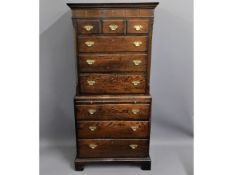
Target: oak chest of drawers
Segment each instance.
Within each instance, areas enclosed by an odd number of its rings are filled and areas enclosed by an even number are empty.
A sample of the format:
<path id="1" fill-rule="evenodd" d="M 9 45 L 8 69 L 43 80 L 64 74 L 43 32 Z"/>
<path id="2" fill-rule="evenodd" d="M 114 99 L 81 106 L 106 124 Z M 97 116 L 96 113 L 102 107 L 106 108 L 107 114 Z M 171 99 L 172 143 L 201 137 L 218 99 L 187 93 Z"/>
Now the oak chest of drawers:
<path id="1" fill-rule="evenodd" d="M 74 100 L 74 106 L 76 133 L 76 138 L 77 152 L 75 162 L 75 170 L 83 170 L 84 164 L 104 162 L 105 163 L 131 163 L 141 165 L 142 170 L 150 170 L 151 166 L 151 160 L 149 154 L 150 134 L 151 98 L 149 91 L 152 34 L 154 15 L 154 8 L 159 4 L 155 2 L 151 3 L 114 3 L 96 4 L 72 3 L 67 5 L 72 9 L 72 18 L 75 34 L 76 55 L 77 79 L 76 94 Z"/>

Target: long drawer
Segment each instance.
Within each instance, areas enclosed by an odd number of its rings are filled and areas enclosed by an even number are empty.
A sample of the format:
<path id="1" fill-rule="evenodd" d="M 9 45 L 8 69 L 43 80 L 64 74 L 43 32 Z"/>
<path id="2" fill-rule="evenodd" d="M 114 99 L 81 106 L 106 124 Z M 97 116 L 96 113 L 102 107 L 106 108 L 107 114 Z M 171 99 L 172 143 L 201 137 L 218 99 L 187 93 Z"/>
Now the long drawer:
<path id="1" fill-rule="evenodd" d="M 100 74 L 92 73 L 90 74 L 80 74 L 80 93 L 84 93 L 84 94 L 88 93 L 93 94 L 106 94 L 104 93 L 113 94 L 138 94 L 145 93 L 145 75 L 143 74 Z"/>
<path id="2" fill-rule="evenodd" d="M 144 72 L 146 71 L 147 59 L 147 55 L 145 54 L 81 54 L 79 57 L 79 61 L 80 67 L 79 65 L 80 72 Z"/>
<path id="3" fill-rule="evenodd" d="M 76 116 L 78 121 L 85 120 L 94 120 L 92 121 L 99 120 L 149 120 L 150 110 L 150 104 L 92 104 L 90 105 L 76 105 Z"/>
<path id="4" fill-rule="evenodd" d="M 147 121 L 101 121 L 97 122 L 89 121 L 81 121 L 77 123 L 78 131 L 78 138 L 86 138 L 84 139 L 91 138 L 140 138 L 148 138 L 149 136 L 149 122 Z"/>
<path id="5" fill-rule="evenodd" d="M 115 158 L 122 157 L 120 158 L 127 157 L 147 157 L 149 153 L 148 148 L 149 150 L 149 140 L 145 139 L 129 139 L 125 140 L 117 139 L 118 140 L 110 139 L 106 140 L 92 139 L 79 139 L 78 142 L 79 149 L 78 152 L 78 156 L 81 158 Z"/>
<path id="6" fill-rule="evenodd" d="M 79 36 L 78 39 L 78 48 L 79 52 L 87 52 L 91 53 L 94 52 L 125 52 L 129 51 L 143 52 L 147 51 L 147 43 L 148 37 L 146 36 Z"/>

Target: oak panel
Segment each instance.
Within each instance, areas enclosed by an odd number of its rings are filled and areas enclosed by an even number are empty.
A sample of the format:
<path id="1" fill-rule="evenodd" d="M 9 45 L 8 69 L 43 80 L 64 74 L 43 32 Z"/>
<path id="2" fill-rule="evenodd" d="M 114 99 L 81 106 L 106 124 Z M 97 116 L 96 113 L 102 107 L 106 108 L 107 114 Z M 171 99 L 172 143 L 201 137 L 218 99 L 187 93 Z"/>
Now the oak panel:
<path id="1" fill-rule="evenodd" d="M 103 33 L 124 33 L 125 31 L 125 21 L 121 19 L 109 19 L 107 20 L 103 20 Z"/>
<path id="2" fill-rule="evenodd" d="M 129 21 L 128 19 L 127 32 L 130 33 L 148 33 L 149 29 L 149 23 L 150 23 L 149 19 L 130 19 Z M 139 27 L 138 31 L 137 29 L 136 31 L 137 27 Z"/>
<path id="3" fill-rule="evenodd" d="M 148 104 L 99 104 L 94 104 L 90 105 L 76 105 L 76 113 L 77 121 L 86 120 L 149 120 L 150 110 L 150 105 Z"/>
<path id="4" fill-rule="evenodd" d="M 79 52 L 87 52 L 91 53 L 96 52 L 123 52 L 132 51 L 139 52 L 143 52 L 147 51 L 147 43 L 148 37 L 146 36 L 80 36 L 78 40 L 78 44 L 79 48 L 78 47 Z M 136 47 L 135 43 L 139 43 L 138 47 L 137 45 Z M 88 46 L 88 43 L 90 43 L 92 44 Z"/>
<path id="5" fill-rule="evenodd" d="M 100 20 L 77 20 L 77 32 L 81 34 L 95 34 L 99 33 L 101 29 Z M 89 27 L 88 26 L 92 27 L 89 29 L 87 28 L 87 29 L 84 27 Z"/>
<path id="6" fill-rule="evenodd" d="M 91 73 L 89 74 L 80 74 L 80 93 L 102 94 L 130 94 L 145 93 L 145 75 L 143 74 L 103 74 Z"/>
<path id="7" fill-rule="evenodd" d="M 77 123 L 78 129 L 78 138 L 84 138 L 82 139 L 93 138 L 119 138 L 117 139 L 124 138 L 148 138 L 149 136 L 149 122 L 147 121 L 80 121 Z"/>
<path id="8" fill-rule="evenodd" d="M 143 9 L 137 8 L 139 9 L 87 9 L 89 10 L 81 9 L 74 9 L 72 12 L 72 16 L 75 18 L 88 18 L 105 17 L 152 17 L 154 16 L 153 9 Z"/>
<path id="9" fill-rule="evenodd" d="M 79 150 L 79 157 L 82 158 L 115 158 L 122 157 L 120 158 L 130 157 L 134 158 L 135 157 L 147 157 L 148 155 L 149 144 L 149 140 L 143 139 L 131 139 L 123 140 L 118 139 L 116 140 L 114 139 L 108 140 L 88 139 L 80 139 L 78 140 Z M 138 146 L 134 149 L 131 148 L 130 145 L 136 145 Z M 93 149 L 89 146 L 94 146 L 92 145 L 97 146 Z"/>
<path id="10" fill-rule="evenodd" d="M 145 54 L 80 54 L 79 59 L 80 68 L 80 72 L 144 72 L 146 71 L 147 59 L 147 55 Z"/>

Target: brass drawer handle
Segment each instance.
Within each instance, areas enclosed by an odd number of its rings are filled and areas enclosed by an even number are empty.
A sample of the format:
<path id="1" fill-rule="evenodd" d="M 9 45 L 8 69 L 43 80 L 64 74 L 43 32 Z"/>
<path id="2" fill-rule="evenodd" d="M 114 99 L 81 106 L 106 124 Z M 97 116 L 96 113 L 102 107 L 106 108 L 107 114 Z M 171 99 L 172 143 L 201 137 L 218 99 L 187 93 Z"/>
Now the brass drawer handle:
<path id="1" fill-rule="evenodd" d="M 138 126 L 131 126 L 132 131 L 134 131 L 135 132 L 138 128 Z"/>
<path id="2" fill-rule="evenodd" d="M 140 112 L 140 110 L 138 109 L 132 109 L 132 111 L 131 109 L 132 113 L 136 115 L 136 114 Z"/>
<path id="3" fill-rule="evenodd" d="M 135 25 L 134 28 L 136 31 L 139 31 L 144 28 L 143 27 L 142 25 Z"/>
<path id="4" fill-rule="evenodd" d="M 129 147 L 134 150 L 135 149 L 139 146 L 136 144 L 130 144 Z"/>
<path id="5" fill-rule="evenodd" d="M 94 42 L 92 41 L 86 41 L 85 43 L 88 47 L 92 47 L 94 44 Z"/>
<path id="6" fill-rule="evenodd" d="M 95 144 L 89 144 L 89 147 L 92 149 L 94 149 L 98 146 Z"/>
<path id="7" fill-rule="evenodd" d="M 96 83 L 95 82 L 94 80 L 87 80 L 88 85 L 92 86 Z"/>
<path id="8" fill-rule="evenodd" d="M 97 111 L 94 109 L 89 109 L 88 112 L 88 113 L 92 115 Z"/>
<path id="9" fill-rule="evenodd" d="M 90 59 L 86 60 L 86 62 L 90 65 L 91 65 L 95 63 L 95 60 L 88 60 Z"/>
<path id="10" fill-rule="evenodd" d="M 136 86 L 140 84 L 140 81 L 132 81 L 132 83 L 135 87 Z"/>
<path id="11" fill-rule="evenodd" d="M 132 43 L 137 47 L 141 46 L 142 44 L 142 42 L 140 41 L 136 41 Z"/>
<path id="12" fill-rule="evenodd" d="M 133 62 L 136 66 L 140 64 L 141 64 L 142 61 L 140 60 L 133 60 Z"/>
<path id="13" fill-rule="evenodd" d="M 117 25 L 111 24 L 113 25 L 109 25 L 109 28 L 113 31 L 117 30 L 118 26 L 119 25 Z"/>
<path id="14" fill-rule="evenodd" d="M 91 25 L 85 25 L 83 28 L 87 31 L 91 31 L 93 28 L 93 26 Z"/>
<path id="15" fill-rule="evenodd" d="M 95 126 L 89 126 L 89 130 L 91 131 L 95 131 L 97 127 Z"/>

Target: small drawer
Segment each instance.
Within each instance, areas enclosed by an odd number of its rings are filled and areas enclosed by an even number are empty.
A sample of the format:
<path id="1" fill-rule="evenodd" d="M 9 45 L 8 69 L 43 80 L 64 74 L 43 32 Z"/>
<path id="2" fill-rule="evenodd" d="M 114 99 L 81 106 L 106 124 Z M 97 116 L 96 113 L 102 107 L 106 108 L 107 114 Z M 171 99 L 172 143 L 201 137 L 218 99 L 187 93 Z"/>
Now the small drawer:
<path id="1" fill-rule="evenodd" d="M 124 158 L 129 157 L 133 158 L 140 157 L 148 157 L 149 155 L 149 140 L 145 139 L 123 139 L 125 140 L 117 139 L 100 140 L 96 139 L 79 139 L 78 142 L 79 151 L 78 152 L 78 157 L 83 158 Z"/>
<path id="2" fill-rule="evenodd" d="M 149 120 L 150 108 L 150 104 L 93 104 L 91 105 L 76 105 L 76 113 L 77 121 L 86 120 L 93 120 L 91 121 L 100 120 Z"/>
<path id="3" fill-rule="evenodd" d="M 147 51 L 147 43 L 148 37 L 146 36 L 84 36 L 80 36 L 78 39 L 78 47 L 79 52 L 84 52 L 82 53 L 91 52 L 89 53 L 98 52 L 117 52 L 115 51 L 122 52 L 132 51 L 139 52 L 143 52 Z"/>
<path id="4" fill-rule="evenodd" d="M 145 75 L 143 74 L 135 74 L 131 75 L 119 74 L 102 74 L 92 73 L 90 74 L 80 74 L 80 93 L 101 94 L 106 94 L 104 93 L 113 94 L 125 94 L 132 93 L 136 94 L 145 93 Z"/>
<path id="5" fill-rule="evenodd" d="M 79 62 L 80 66 L 79 65 L 80 72 L 144 72 L 146 71 L 147 59 L 147 55 L 145 54 L 80 54 L 79 58 Z"/>
<path id="6" fill-rule="evenodd" d="M 123 20 L 103 20 L 103 33 L 124 33 L 125 29 L 125 21 Z"/>
<path id="7" fill-rule="evenodd" d="M 149 136 L 149 122 L 147 121 L 101 121 L 97 122 L 89 121 L 81 121 L 77 123 L 78 129 L 78 138 L 83 138 L 87 139 L 92 138 L 123 138 L 148 138 Z"/>
<path id="8" fill-rule="evenodd" d="M 101 27 L 100 23 L 101 24 L 99 20 L 77 20 L 77 30 L 78 30 L 77 32 L 81 34 L 95 34 L 100 33 L 100 25 Z"/>
<path id="9" fill-rule="evenodd" d="M 131 19 L 133 20 L 128 20 L 127 25 L 128 23 L 127 28 L 127 33 L 148 33 L 149 29 L 149 25 L 150 23 L 149 19 Z"/>

